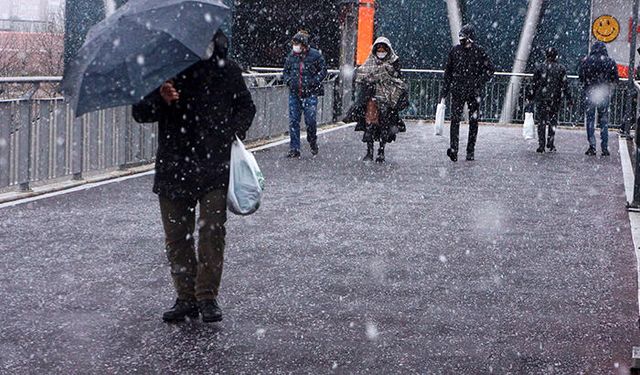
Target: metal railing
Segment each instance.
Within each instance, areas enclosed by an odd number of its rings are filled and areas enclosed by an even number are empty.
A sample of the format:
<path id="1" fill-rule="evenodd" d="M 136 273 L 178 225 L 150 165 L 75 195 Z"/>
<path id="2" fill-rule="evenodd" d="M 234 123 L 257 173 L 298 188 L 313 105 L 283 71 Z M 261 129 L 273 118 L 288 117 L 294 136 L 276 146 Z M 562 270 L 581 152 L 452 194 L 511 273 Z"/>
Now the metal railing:
<path id="1" fill-rule="evenodd" d="M 409 88 L 411 107 L 404 112 L 404 117 L 411 118 L 435 119 L 436 107 L 439 101 L 442 88 L 444 71 L 438 70 L 403 69 Z M 524 114 L 526 110 L 525 94 L 532 84 L 532 74 L 518 74 L 497 72 L 494 77 L 485 87 L 481 105 L 481 121 L 498 123 L 512 75 L 522 77 L 521 89 L 509 99 L 513 101 L 515 110 L 513 122 L 519 123 L 524 121 Z M 559 123 L 563 125 L 583 126 L 585 109 L 583 99 L 583 91 L 577 76 L 569 75 L 570 90 L 575 104 L 570 108 L 565 100 L 559 114 Z M 629 87 L 622 79 L 614 92 L 611 103 L 610 122 L 610 127 L 620 127 L 625 123 L 628 103 Z M 450 106 L 448 104 L 446 118 L 450 117 Z"/>
<path id="2" fill-rule="evenodd" d="M 157 145 L 157 124 L 138 124 L 132 119 L 130 107 L 121 107 L 95 112 L 76 118 L 63 98 L 47 95 L 52 90 L 40 90 L 45 86 L 49 88 L 59 85 L 61 77 L 34 77 L 30 78 L 0 78 L 0 88 L 11 87 L 13 98 L 0 100 L 0 192 L 17 188 L 26 192 L 36 183 L 62 178 L 82 179 L 88 173 L 98 173 L 150 163 L 154 161 Z M 288 88 L 284 86 L 278 73 L 245 74 L 245 79 L 257 108 L 256 118 L 247 135 L 248 141 L 280 136 L 288 132 Z M 318 124 L 325 124 L 333 121 L 334 95 L 336 75 L 332 74 L 324 84 L 325 96 L 320 98 L 318 106 Z"/>

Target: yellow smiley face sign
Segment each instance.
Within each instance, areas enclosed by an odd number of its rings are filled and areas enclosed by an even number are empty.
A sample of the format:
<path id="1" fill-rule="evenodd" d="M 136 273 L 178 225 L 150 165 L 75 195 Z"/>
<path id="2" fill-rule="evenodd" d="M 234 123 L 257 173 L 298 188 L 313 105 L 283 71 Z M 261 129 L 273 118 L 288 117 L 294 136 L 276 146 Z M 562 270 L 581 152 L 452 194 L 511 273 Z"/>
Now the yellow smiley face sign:
<path id="1" fill-rule="evenodd" d="M 594 22 L 592 28 L 592 32 L 596 39 L 603 42 L 608 43 L 612 42 L 617 38 L 620 33 L 620 26 L 618 21 L 612 16 L 608 15 L 604 15 L 597 18 Z"/>

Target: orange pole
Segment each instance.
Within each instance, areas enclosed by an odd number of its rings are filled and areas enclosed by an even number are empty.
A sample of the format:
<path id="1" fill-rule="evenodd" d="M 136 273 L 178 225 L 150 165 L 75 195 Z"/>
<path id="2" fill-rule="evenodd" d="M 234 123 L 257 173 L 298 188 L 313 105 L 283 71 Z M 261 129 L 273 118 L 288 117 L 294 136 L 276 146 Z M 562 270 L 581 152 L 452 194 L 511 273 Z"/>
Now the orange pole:
<path id="1" fill-rule="evenodd" d="M 375 8 L 375 0 L 360 0 L 359 5 L 358 28 L 357 50 L 356 59 L 356 64 L 361 65 L 365 62 L 369 55 L 373 44 Z"/>

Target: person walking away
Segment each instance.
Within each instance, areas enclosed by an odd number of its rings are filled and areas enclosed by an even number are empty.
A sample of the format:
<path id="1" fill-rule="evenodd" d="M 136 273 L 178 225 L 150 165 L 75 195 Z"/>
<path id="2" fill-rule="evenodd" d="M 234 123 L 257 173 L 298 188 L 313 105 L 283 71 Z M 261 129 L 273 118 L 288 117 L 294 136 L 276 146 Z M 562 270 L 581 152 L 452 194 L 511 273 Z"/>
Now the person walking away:
<path id="1" fill-rule="evenodd" d="M 374 141 L 380 142 L 376 162 L 381 163 L 385 162 L 385 148 L 387 144 L 395 141 L 397 133 L 406 131 L 406 126 L 400 117 L 400 112 L 409 106 L 407 85 L 402 78 L 400 59 L 394 51 L 390 42 L 386 37 L 379 37 L 373 45 L 371 53 L 363 65 L 356 69 L 356 99 L 352 108 L 348 111 L 344 121 L 357 123 L 355 130 L 364 132 L 362 140 L 367 146 L 367 152 L 363 160 L 372 162 L 374 155 Z"/>
<path id="2" fill-rule="evenodd" d="M 483 48 L 475 43 L 476 35 L 472 25 L 464 25 L 459 34 L 460 44 L 450 50 L 445 67 L 444 79 L 441 100 L 445 100 L 451 94 L 451 111 L 450 147 L 446 153 L 453 162 L 457 161 L 459 141 L 459 127 L 463 112 L 465 103 L 469 106 L 469 131 L 466 160 L 471 161 L 475 160 L 475 147 L 477 138 L 480 113 L 480 105 L 485 85 L 492 77 L 495 70 L 493 63 Z"/>
<path id="3" fill-rule="evenodd" d="M 545 62 L 536 66 L 533 79 L 532 85 L 528 95 L 528 101 L 536 103 L 536 114 L 538 118 L 538 134 L 539 146 L 536 152 L 541 153 L 545 153 L 545 147 L 551 152 L 556 152 L 555 141 L 555 129 L 558 124 L 558 116 L 563 100 L 566 100 L 569 106 L 573 105 L 572 99 L 568 83 L 566 68 L 558 62 L 558 53 L 556 49 L 552 47 L 546 50 L 546 58 Z"/>
<path id="4" fill-rule="evenodd" d="M 595 118 L 597 114 L 601 130 L 601 152 L 602 156 L 609 156 L 608 143 L 608 135 L 609 107 L 614 88 L 619 79 L 616 61 L 609 57 L 606 46 L 603 42 L 599 41 L 593 44 L 590 54 L 581 61 L 579 68 L 579 77 L 584 89 L 586 128 L 589 146 L 585 154 L 591 156 L 596 155 Z"/>
<path id="5" fill-rule="evenodd" d="M 177 297 L 174 307 L 162 314 L 165 322 L 180 322 L 187 317 L 196 318 L 201 314 L 203 322 L 214 322 L 222 320 L 222 312 L 217 301 L 223 268 L 225 242 L 226 202 L 231 146 L 236 136 L 243 138 L 250 127 L 256 111 L 253 101 L 244 81 L 240 67 L 234 61 L 227 59 L 228 41 L 225 35 L 220 31 L 214 36 L 212 56 L 193 65 L 133 106 L 133 118 L 140 123 L 159 122 L 159 130 L 153 191 L 159 196 L 160 209 L 165 235 L 166 252 Z M 200 205 L 200 215 L 197 222 L 199 237 L 196 259 L 194 239 L 196 205 Z"/>
<path id="6" fill-rule="evenodd" d="M 317 113 L 318 97 L 324 95 L 323 82 L 327 75 L 327 70 L 325 60 L 321 52 L 309 46 L 309 34 L 304 31 L 300 31 L 292 38 L 292 50 L 287 57 L 284 65 L 283 78 L 290 91 L 289 98 L 289 120 L 290 150 L 286 157 L 293 158 L 300 157 L 300 122 L 303 113 L 307 132 L 307 139 L 309 143 L 312 155 L 317 155 L 319 151 L 317 140 L 317 123 L 316 119 Z"/>

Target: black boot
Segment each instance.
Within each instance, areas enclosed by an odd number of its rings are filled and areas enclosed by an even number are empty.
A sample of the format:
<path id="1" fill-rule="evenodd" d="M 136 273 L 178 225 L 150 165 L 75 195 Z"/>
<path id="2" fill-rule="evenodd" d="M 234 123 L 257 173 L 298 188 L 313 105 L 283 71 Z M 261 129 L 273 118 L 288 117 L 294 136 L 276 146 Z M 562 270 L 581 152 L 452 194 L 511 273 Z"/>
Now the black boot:
<path id="1" fill-rule="evenodd" d="M 313 142 L 311 143 L 310 144 L 311 154 L 315 156 L 316 155 L 319 153 L 319 149 L 317 143 L 318 142 Z"/>
<path id="2" fill-rule="evenodd" d="M 601 154 L 603 156 L 610 156 L 610 154 L 609 150 L 605 148 L 606 149 L 602 149 Z"/>
<path id="3" fill-rule="evenodd" d="M 539 146 L 536 151 L 538 153 L 544 153 L 545 151 L 545 150 L 544 146 Z"/>
<path id="4" fill-rule="evenodd" d="M 450 148 L 447 151 L 447 156 L 454 162 L 458 161 L 457 160 L 457 150 Z"/>
<path id="5" fill-rule="evenodd" d="M 384 163 L 385 161 L 385 151 L 384 144 L 381 143 L 378 151 L 378 155 L 376 159 L 376 163 Z"/>
<path id="6" fill-rule="evenodd" d="M 596 149 L 593 147 L 589 147 L 589 148 L 585 153 L 585 155 L 591 156 L 595 156 L 596 154 Z"/>
<path id="7" fill-rule="evenodd" d="M 299 158 L 301 155 L 299 150 L 290 150 L 288 154 L 287 153 L 287 158 Z"/>
<path id="8" fill-rule="evenodd" d="M 198 301 L 200 312 L 202 315 L 202 321 L 206 323 L 214 322 L 218 322 L 223 320 L 222 312 L 218 304 L 216 299 L 211 300 Z"/>
<path id="9" fill-rule="evenodd" d="M 195 300 L 185 300 L 177 299 L 174 305 L 170 310 L 166 311 L 163 315 L 163 320 L 166 322 L 180 322 L 184 321 L 186 317 L 193 319 L 197 318 L 199 313 L 197 304 Z"/>
<path id="10" fill-rule="evenodd" d="M 373 151 L 374 147 L 373 142 L 369 142 L 368 144 L 367 142 L 367 152 L 363 159 L 363 161 L 373 161 Z"/>
<path id="11" fill-rule="evenodd" d="M 466 160 L 469 161 L 473 161 L 475 160 L 474 151 L 467 151 Z"/>

